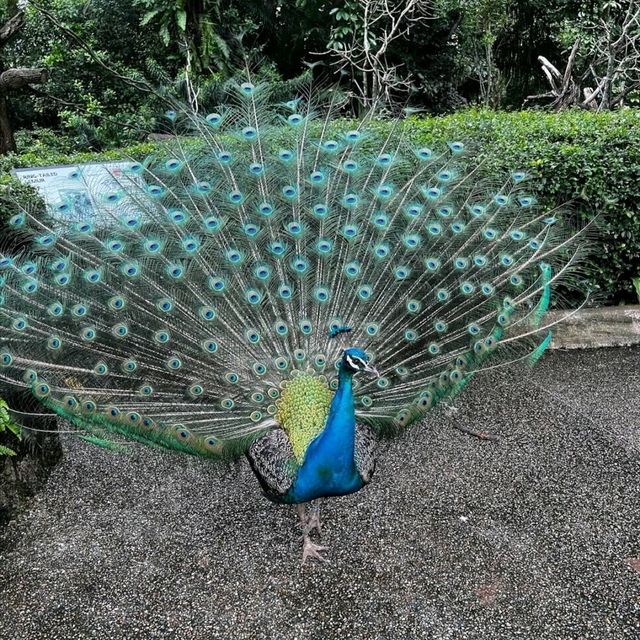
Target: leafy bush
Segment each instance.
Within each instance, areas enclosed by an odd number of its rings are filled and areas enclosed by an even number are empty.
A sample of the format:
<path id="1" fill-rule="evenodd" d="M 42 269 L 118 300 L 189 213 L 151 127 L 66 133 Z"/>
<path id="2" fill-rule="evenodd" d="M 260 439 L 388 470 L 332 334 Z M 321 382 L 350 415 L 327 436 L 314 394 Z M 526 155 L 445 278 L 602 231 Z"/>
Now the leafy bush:
<path id="1" fill-rule="evenodd" d="M 8 406 L 4 400 L 0 399 L 0 434 L 7 432 L 11 433 L 19 441 L 21 438 L 21 430 L 19 426 L 12 421 L 8 412 Z M 0 456 L 13 456 L 17 454 L 12 448 L 0 444 Z"/>
<path id="2" fill-rule="evenodd" d="M 640 272 L 640 110 L 630 110 L 596 113 L 580 111 L 570 111 L 558 114 L 530 111 L 506 113 L 483 110 L 467 110 L 445 117 L 431 117 L 416 119 L 410 124 L 410 132 L 417 142 L 427 144 L 456 139 L 472 141 L 488 170 L 500 172 L 523 168 L 534 176 L 539 199 L 547 207 L 571 202 L 579 218 L 589 219 L 598 214 L 598 262 L 590 266 L 588 275 L 589 283 L 595 294 L 608 303 L 636 302 L 632 281 Z"/>
<path id="3" fill-rule="evenodd" d="M 549 208 L 571 202 L 577 215 L 587 220 L 598 214 L 599 251 L 597 264 L 591 266 L 588 275 L 590 287 L 599 298 L 611 303 L 634 303 L 636 299 L 632 281 L 640 272 L 640 110 L 599 113 L 572 111 L 556 114 L 533 111 L 507 113 L 475 109 L 468 109 L 449 116 L 410 118 L 406 132 L 416 145 L 434 145 L 457 139 L 468 141 L 484 164 L 485 171 L 497 175 L 516 169 L 526 169 L 534 176 L 539 199 Z M 49 130 L 36 130 L 29 140 L 21 140 L 29 150 L 23 154 L 0 157 L 0 191 L 16 184 L 4 173 L 15 167 L 72 164 L 134 157 L 139 159 L 150 153 L 162 152 L 162 144 L 146 143 L 100 153 L 70 153 L 74 145 L 63 138 L 56 138 Z M 387 121 L 377 121 L 371 127 L 383 135 L 388 126 Z M 345 129 L 353 123 L 339 120 L 336 127 Z M 24 195 L 32 190 L 20 185 Z"/>

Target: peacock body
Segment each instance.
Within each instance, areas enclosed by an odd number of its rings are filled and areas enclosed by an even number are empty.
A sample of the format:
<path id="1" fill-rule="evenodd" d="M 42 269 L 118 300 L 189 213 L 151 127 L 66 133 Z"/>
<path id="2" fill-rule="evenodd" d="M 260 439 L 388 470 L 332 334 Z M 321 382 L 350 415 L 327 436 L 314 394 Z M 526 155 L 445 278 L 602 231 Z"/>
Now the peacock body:
<path id="1" fill-rule="evenodd" d="M 216 460 L 247 456 L 268 498 L 280 502 L 302 504 L 318 498 L 355 492 L 372 479 L 376 442 L 422 418 L 440 400 L 457 395 L 476 372 L 517 360 L 537 361 L 551 339 L 543 321 L 553 285 L 572 271 L 580 255 L 579 244 L 558 213 L 538 208 L 527 173 L 515 170 L 501 182 L 486 179 L 463 144 L 455 141 L 439 151 L 413 145 L 399 120 L 380 135 L 372 131 L 369 117 L 348 126 L 303 97 L 273 105 L 268 84 L 233 83 L 227 105 L 204 117 L 178 107 L 166 116 L 186 136 L 178 135 L 163 154 L 130 164 L 111 192 L 101 192 L 78 170 L 77 183 L 93 194 L 95 217 L 61 223 L 71 203 L 62 201 L 46 218 L 20 206 L 9 223 L 32 239 L 33 251 L 19 256 L 0 255 L 0 381 L 26 390 L 41 404 L 68 420 L 90 441 L 107 446 L 124 438 Z M 320 556 L 308 533 L 320 524 L 316 514 L 307 521 L 302 510 L 306 555 Z"/>

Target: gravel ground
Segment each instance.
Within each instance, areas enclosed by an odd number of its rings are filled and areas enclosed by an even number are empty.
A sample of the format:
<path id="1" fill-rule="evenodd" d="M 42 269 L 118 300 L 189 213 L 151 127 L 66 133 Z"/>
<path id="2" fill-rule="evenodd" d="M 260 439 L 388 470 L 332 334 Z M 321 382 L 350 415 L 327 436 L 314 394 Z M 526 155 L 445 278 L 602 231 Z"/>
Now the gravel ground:
<path id="1" fill-rule="evenodd" d="M 323 507 L 330 564 L 299 566 L 300 550 L 293 509 L 264 501 L 246 463 L 225 469 L 197 460 L 134 446 L 132 455 L 117 455 L 70 438 L 65 441 L 66 456 L 29 509 L 3 531 L 0 538 L 0 637 L 13 640 L 181 638 L 209 640 L 217 638 L 286 639 L 406 638 L 453 639 L 640 639 L 640 348 L 551 354 L 532 372 L 520 370 L 474 381 L 452 410 L 435 410 L 424 425 L 385 446 L 373 485 L 355 495 L 330 501 Z M 481 441 L 452 428 L 452 421 L 501 436 L 499 442 Z"/>

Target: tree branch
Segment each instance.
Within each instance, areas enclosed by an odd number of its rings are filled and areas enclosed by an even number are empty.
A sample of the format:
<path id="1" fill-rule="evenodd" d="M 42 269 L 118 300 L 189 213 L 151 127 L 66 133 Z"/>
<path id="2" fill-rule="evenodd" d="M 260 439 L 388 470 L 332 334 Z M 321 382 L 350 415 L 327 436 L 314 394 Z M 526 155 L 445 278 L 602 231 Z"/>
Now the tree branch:
<path id="1" fill-rule="evenodd" d="M 20 10 L 6 22 L 0 29 L 0 48 L 6 45 L 24 25 L 25 19 L 24 11 Z"/>

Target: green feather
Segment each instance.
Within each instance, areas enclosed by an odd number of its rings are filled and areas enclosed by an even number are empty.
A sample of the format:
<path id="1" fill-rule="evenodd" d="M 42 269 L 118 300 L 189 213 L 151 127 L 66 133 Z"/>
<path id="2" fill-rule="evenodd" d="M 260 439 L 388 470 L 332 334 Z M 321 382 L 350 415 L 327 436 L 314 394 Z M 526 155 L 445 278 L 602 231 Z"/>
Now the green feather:
<path id="1" fill-rule="evenodd" d="M 527 361 L 529 366 L 533 367 L 540 360 L 542 356 L 549 346 L 552 340 L 552 332 L 548 331 L 547 335 L 542 341 L 530 354 Z"/>

